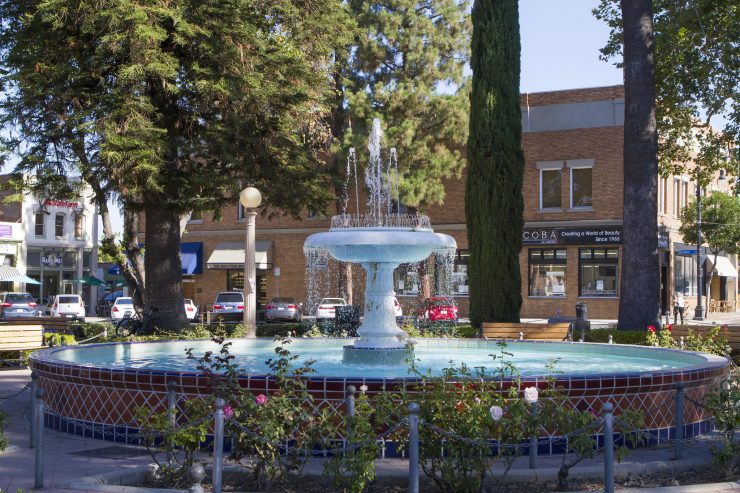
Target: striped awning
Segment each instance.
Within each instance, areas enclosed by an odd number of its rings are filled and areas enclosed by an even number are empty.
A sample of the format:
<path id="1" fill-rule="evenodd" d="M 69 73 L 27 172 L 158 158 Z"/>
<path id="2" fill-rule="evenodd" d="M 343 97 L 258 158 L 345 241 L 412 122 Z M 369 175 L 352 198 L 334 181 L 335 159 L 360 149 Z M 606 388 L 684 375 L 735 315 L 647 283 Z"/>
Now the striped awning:
<path id="1" fill-rule="evenodd" d="M 22 276 L 22 274 L 14 267 L 6 265 L 0 265 L 0 281 L 10 280 L 12 278 Z"/>

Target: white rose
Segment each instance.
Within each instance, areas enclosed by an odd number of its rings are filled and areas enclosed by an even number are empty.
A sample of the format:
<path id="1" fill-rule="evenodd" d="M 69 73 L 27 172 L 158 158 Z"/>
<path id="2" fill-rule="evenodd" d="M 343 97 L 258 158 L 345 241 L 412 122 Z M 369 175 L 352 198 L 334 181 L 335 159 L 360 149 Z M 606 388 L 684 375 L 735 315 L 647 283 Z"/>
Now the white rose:
<path id="1" fill-rule="evenodd" d="M 537 402 L 538 400 L 538 391 L 537 387 L 529 387 L 524 390 L 524 398 L 527 403 L 532 404 Z"/>
<path id="2" fill-rule="evenodd" d="M 503 409 L 499 406 L 492 406 L 489 410 L 489 412 L 491 416 L 494 421 L 499 421 L 503 416 Z"/>
<path id="3" fill-rule="evenodd" d="M 364 393 L 365 392 L 368 390 L 368 386 L 364 384 L 360 386 L 360 391 Z"/>

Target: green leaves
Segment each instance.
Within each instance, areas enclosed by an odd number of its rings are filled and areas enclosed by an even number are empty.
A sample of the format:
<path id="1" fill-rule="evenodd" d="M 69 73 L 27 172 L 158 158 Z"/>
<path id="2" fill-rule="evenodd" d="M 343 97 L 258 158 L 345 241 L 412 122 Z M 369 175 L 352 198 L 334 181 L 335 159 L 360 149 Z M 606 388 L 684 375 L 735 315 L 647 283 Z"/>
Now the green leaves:
<path id="1" fill-rule="evenodd" d="M 692 0 L 681 2 L 669 0 L 653 0 L 655 41 L 655 68 L 660 167 L 662 175 L 681 174 L 685 163 L 693 161 L 707 171 L 716 171 L 724 167 L 733 176 L 738 176 L 738 157 L 734 149 L 740 137 L 740 107 L 737 102 L 740 59 L 738 55 L 740 32 L 736 3 L 711 0 Z M 593 14 L 608 24 L 611 30 L 610 39 L 601 51 L 603 60 L 618 58 L 622 52 L 623 37 L 621 13 L 618 0 L 602 0 Z"/>

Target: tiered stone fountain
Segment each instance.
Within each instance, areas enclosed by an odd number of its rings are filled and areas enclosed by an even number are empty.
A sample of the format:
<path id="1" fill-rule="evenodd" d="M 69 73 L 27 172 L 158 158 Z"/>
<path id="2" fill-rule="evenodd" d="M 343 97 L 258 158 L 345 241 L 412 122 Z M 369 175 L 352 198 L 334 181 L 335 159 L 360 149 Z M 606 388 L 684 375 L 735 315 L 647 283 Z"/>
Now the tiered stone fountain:
<path id="1" fill-rule="evenodd" d="M 401 364 L 409 357 L 413 347 L 406 334 L 396 323 L 394 301 L 393 272 L 400 264 L 421 262 L 436 252 L 455 252 L 456 241 L 448 235 L 433 232 L 428 216 L 391 213 L 392 177 L 393 172 L 390 162 L 385 166 L 381 154 L 382 133 L 379 120 L 374 119 L 368 146 L 370 156 L 365 178 L 369 193 L 368 212 L 363 214 L 333 216 L 330 231 L 309 235 L 304 244 L 304 253 L 310 258 L 327 254 L 339 261 L 359 264 L 367 271 L 365 294 L 364 319 L 358 331 L 359 338 L 353 344 L 344 347 L 343 362 L 354 364 Z"/>

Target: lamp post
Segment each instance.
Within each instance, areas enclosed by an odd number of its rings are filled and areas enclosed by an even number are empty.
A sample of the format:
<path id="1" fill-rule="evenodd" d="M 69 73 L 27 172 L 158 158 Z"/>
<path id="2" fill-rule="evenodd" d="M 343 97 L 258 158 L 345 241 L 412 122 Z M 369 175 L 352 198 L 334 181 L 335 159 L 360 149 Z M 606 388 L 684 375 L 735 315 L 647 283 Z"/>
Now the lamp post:
<path id="1" fill-rule="evenodd" d="M 261 204 L 261 194 L 255 187 L 248 187 L 241 191 L 239 195 L 240 204 L 244 207 L 244 214 L 246 221 L 245 254 L 244 265 L 244 300 L 243 323 L 245 327 L 248 338 L 256 338 L 256 282 L 255 259 L 255 230 L 256 208 Z"/>
<path id="2" fill-rule="evenodd" d="M 701 260 L 701 247 L 702 243 L 701 230 L 701 186 L 697 175 L 696 195 L 697 203 L 697 251 L 696 255 L 697 275 L 697 302 L 694 316 L 694 320 L 704 320 L 704 310 L 702 298 L 703 294 L 703 272 Z"/>

